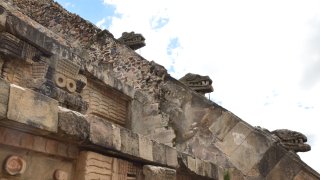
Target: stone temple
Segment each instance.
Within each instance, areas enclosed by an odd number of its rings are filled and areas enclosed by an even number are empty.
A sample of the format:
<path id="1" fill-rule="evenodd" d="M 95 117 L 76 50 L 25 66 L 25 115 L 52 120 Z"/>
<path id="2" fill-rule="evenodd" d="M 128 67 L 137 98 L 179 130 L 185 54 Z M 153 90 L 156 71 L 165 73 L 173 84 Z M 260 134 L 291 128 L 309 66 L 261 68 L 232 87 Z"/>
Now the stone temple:
<path id="1" fill-rule="evenodd" d="M 306 143 L 307 137 L 298 132 L 282 129 L 271 132 L 259 127 L 253 127 L 226 109 L 207 99 L 203 94 L 213 91 L 212 81 L 209 77 L 189 73 L 179 81 L 171 77 L 163 66 L 145 59 L 134 51 L 145 46 L 143 35 L 132 32 L 125 33 L 117 40 L 106 30 L 102 30 L 78 16 L 67 11 L 53 0 L 0 0 L 0 167 L 0 180 L 210 180 L 320 180 L 320 175 L 300 159 L 296 153 L 310 151 L 310 146 Z"/>

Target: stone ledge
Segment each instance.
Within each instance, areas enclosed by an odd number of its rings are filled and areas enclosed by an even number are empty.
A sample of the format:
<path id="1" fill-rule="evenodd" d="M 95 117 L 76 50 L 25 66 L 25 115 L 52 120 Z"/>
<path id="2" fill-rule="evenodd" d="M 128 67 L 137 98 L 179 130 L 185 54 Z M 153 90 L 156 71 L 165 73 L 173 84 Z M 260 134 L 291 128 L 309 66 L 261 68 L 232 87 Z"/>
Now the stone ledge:
<path id="1" fill-rule="evenodd" d="M 80 140 L 85 142 L 84 146 L 87 142 L 84 140 L 88 139 L 89 143 L 106 149 L 118 152 L 118 153 L 128 155 L 134 158 L 137 158 L 143 161 L 152 162 L 166 166 L 176 168 L 179 166 L 177 156 L 178 153 L 176 149 L 171 147 L 164 144 L 159 143 L 150 139 L 139 134 L 134 133 L 128 129 L 124 128 L 113 123 L 95 116 L 90 115 L 88 116 L 83 116 L 82 114 L 65 109 L 60 107 L 59 118 L 59 133 L 61 133 L 65 136 L 69 136 L 74 137 L 74 140 Z M 88 123 L 88 128 L 83 127 Z M 71 125 L 67 127 L 67 123 L 71 123 Z"/>

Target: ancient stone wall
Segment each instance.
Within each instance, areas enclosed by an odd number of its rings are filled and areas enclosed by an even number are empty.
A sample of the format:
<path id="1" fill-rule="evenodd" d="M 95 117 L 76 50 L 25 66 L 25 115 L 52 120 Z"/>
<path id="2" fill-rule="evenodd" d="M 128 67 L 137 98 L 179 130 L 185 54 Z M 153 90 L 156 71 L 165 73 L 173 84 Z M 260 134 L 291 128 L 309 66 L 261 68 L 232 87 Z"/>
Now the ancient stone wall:
<path id="1" fill-rule="evenodd" d="M 137 103 L 143 106 L 142 110 L 143 118 L 132 116 L 131 125 L 132 130 L 159 140 L 159 141 L 172 146 L 174 145 L 175 134 L 174 130 L 171 126 L 167 115 L 160 112 L 159 104 L 163 96 L 163 93 L 160 87 L 169 75 L 164 67 L 152 61 L 149 62 L 126 46 L 120 43 L 106 30 L 102 31 L 89 22 L 82 19 L 77 15 L 70 13 L 65 10 L 58 4 L 50 0 L 13 0 L 13 4 L 17 5 L 21 11 L 36 21 L 59 35 L 67 40 L 71 47 L 78 47 L 76 54 L 82 57 L 82 65 L 81 69 L 97 76 L 101 79 L 106 79 L 107 74 L 111 74 L 122 82 L 131 86 L 147 95 L 147 103 Z M 135 126 L 135 124 L 141 124 L 142 122 L 146 126 L 149 124 L 156 124 L 157 128 L 155 130 L 150 127 L 141 129 L 142 125 Z M 78 59 L 74 61 L 81 62 Z M 150 106 L 153 108 L 150 110 Z"/>
<path id="2" fill-rule="evenodd" d="M 158 179 L 186 179 L 185 173 L 198 179 L 222 179 L 225 173 L 233 179 L 274 179 L 278 177 L 285 179 L 319 179 L 320 175 L 279 145 L 276 139 L 268 133 L 252 127 L 227 110 L 208 100 L 176 80 L 168 76 L 165 69 L 156 63 L 147 61 L 133 51 L 116 41 L 109 32 L 100 30 L 81 18 L 64 10 L 57 4 L 49 0 L 13 0 L 14 4 L 22 8 L 17 10 L 7 3 L 0 2 L 0 61 L 1 69 L 0 88 L 0 128 L 5 127 L 9 130 L 0 131 L 1 143 L 16 150 L 7 151 L 5 156 L 22 149 L 39 153 L 45 159 L 49 156 L 70 159 L 68 168 L 60 171 L 50 171 L 51 176 L 74 177 L 74 159 L 78 159 L 77 169 L 83 174 L 79 178 L 90 179 L 90 173 L 95 177 L 109 178 L 113 176 L 111 172 L 115 172 L 116 179 L 138 178 L 142 172 L 147 179 L 153 175 Z M 13 156 L 13 162 L 19 161 L 21 168 L 11 168 L 18 171 L 19 175 L 24 173 L 25 159 L 20 160 Z M 46 145 L 38 145 L 42 150 L 34 150 L 39 147 L 33 143 L 42 136 Z M 97 163 L 95 159 L 100 161 L 97 171 L 92 171 L 91 162 Z M 6 172 L 0 172 L 0 178 L 10 176 L 10 167 Z M 106 167 L 108 174 L 101 174 L 101 167 Z M 19 136 L 15 137 L 8 131 L 16 131 Z M 79 157 L 79 149 L 84 150 Z M 32 20 L 44 24 L 44 27 Z M 31 20 L 20 11 L 30 16 Z M 55 33 L 45 28 L 51 28 Z M 128 164 L 137 164 L 135 167 Z M 29 177 L 27 170 L 25 175 Z M 54 28 L 60 25 L 59 29 Z"/>

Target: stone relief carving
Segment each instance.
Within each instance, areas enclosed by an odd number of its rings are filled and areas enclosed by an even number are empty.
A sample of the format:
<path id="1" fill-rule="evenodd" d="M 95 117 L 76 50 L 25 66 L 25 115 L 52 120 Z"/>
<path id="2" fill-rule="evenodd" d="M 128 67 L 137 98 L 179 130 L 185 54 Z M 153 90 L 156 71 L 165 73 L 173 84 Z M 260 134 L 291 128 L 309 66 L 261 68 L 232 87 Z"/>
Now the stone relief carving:
<path id="1" fill-rule="evenodd" d="M 81 180 L 92 179 L 99 179 L 122 180 L 129 180 L 127 179 L 134 180 L 139 179 L 142 174 L 142 168 L 128 161 L 112 157 L 106 156 L 92 152 L 81 152 L 77 166 L 78 175 L 77 179 Z"/>
<path id="2" fill-rule="evenodd" d="M 6 172 L 10 175 L 14 176 L 23 174 L 25 171 L 27 167 L 27 163 L 26 162 L 22 157 L 14 155 L 8 157 L 5 163 L 5 167 L 4 168 Z"/>
<path id="3" fill-rule="evenodd" d="M 122 43 L 126 45 L 132 49 L 132 50 L 136 50 L 141 48 L 145 46 L 145 39 L 141 34 L 137 34 L 133 32 L 127 33 L 129 32 L 123 32 L 121 37 L 118 40 Z"/>
<path id="4" fill-rule="evenodd" d="M 68 173 L 62 170 L 58 169 L 56 170 L 55 171 L 53 175 L 54 179 L 55 180 L 68 180 Z"/>
<path id="5" fill-rule="evenodd" d="M 80 65 L 77 64 L 69 60 L 61 58 L 57 56 L 48 56 L 33 46 L 8 33 L 5 32 L 0 34 L 0 52 L 3 56 L 2 60 L 1 77 L 10 82 L 11 83 L 30 88 L 59 101 L 60 105 L 80 112 L 85 112 L 88 107 L 88 105 L 79 94 L 86 85 L 87 81 L 86 77 L 80 72 Z"/>
<path id="6" fill-rule="evenodd" d="M 186 85 L 195 91 L 203 95 L 207 93 L 213 92 L 212 81 L 209 76 L 203 76 L 196 74 L 189 73 L 187 74 L 179 80 Z"/>
<path id="7" fill-rule="evenodd" d="M 271 131 L 271 135 L 272 133 L 279 141 L 282 146 L 289 151 L 296 153 L 299 152 L 306 152 L 311 150 L 311 146 L 307 144 L 306 145 L 307 139 L 307 137 L 303 134 L 299 132 L 286 129 L 279 129 L 277 130 Z"/>
<path id="8" fill-rule="evenodd" d="M 303 134 L 299 132 L 286 129 L 278 129 L 270 132 L 268 129 L 258 126 L 255 128 L 265 133 L 271 134 L 278 142 L 281 146 L 282 146 L 287 150 L 296 154 L 298 152 L 306 152 L 311 150 L 311 146 L 305 143 L 307 142 L 307 137 Z"/>
<path id="9" fill-rule="evenodd" d="M 112 121 L 123 126 L 125 124 L 128 117 L 128 100 L 122 97 L 120 93 L 113 91 L 110 87 L 109 91 L 106 87 L 103 87 L 97 83 L 89 82 L 86 88 L 83 90 L 82 95 L 85 101 L 87 101 L 89 104 L 88 114 L 92 114 Z"/>

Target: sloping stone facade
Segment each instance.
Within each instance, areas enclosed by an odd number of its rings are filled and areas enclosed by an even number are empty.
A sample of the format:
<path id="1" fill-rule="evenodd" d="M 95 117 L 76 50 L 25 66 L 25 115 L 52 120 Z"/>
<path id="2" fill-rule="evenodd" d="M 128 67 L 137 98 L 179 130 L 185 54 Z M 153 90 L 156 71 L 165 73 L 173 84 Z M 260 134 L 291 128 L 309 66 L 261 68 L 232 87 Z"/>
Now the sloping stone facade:
<path id="1" fill-rule="evenodd" d="M 276 138 L 269 133 L 251 126 L 229 111 L 202 96 L 169 75 L 163 66 L 148 61 L 117 40 L 106 30 L 101 30 L 82 18 L 65 10 L 58 4 L 50 0 L 5 0 L 0 2 L 0 63 L 1 67 L 0 92 L 0 166 L 0 179 L 53 179 L 57 180 L 68 179 L 120 179 L 179 179 L 183 180 L 196 179 L 253 179 L 320 179 L 320 175 L 293 154 L 282 147 Z"/>

